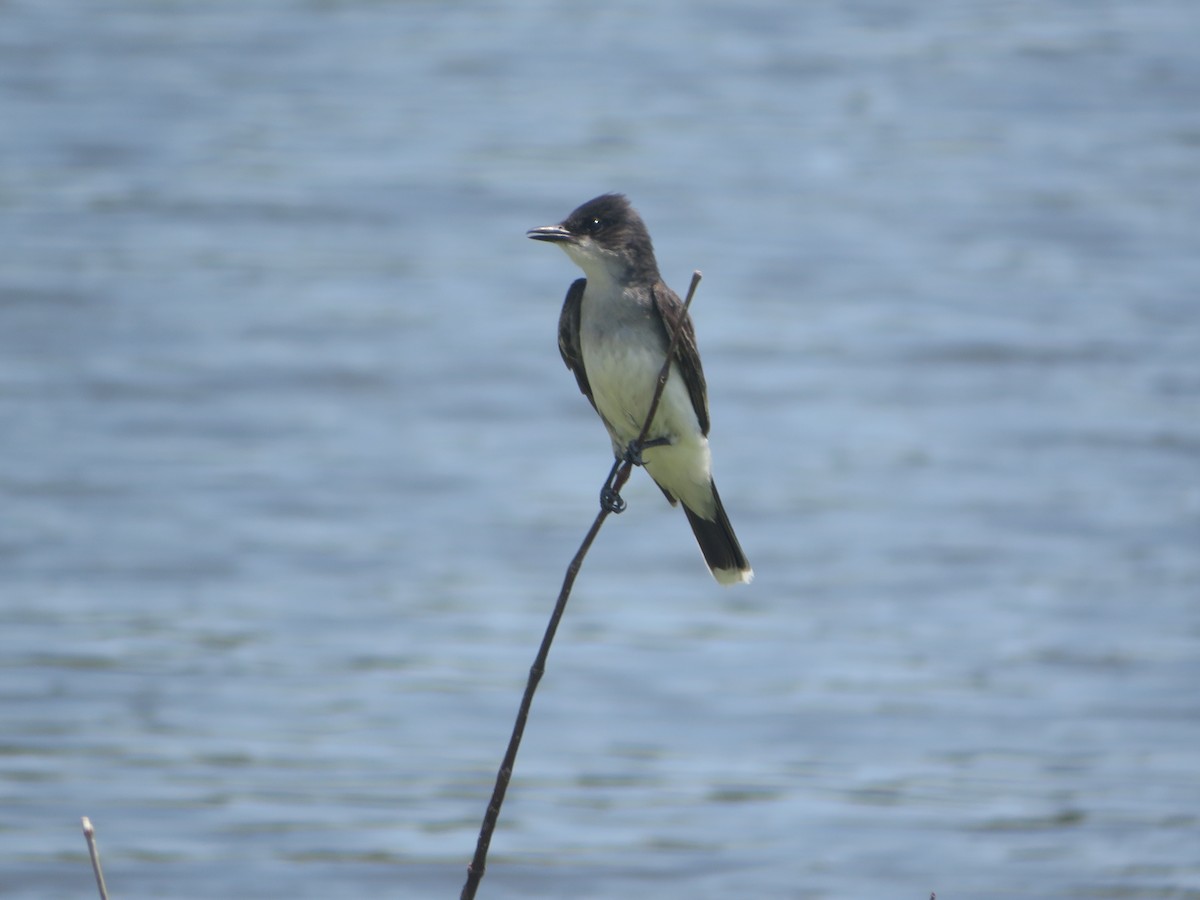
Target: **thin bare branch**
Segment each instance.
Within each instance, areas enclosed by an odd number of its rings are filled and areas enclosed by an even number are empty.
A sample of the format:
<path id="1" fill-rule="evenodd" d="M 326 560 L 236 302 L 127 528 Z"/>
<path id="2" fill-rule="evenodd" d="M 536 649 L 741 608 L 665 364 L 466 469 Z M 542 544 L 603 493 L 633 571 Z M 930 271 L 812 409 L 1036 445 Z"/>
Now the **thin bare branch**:
<path id="1" fill-rule="evenodd" d="M 467 870 L 467 878 L 459 900 L 474 900 L 478 886 L 485 872 L 487 855 L 503 801 L 509 786 L 534 694 L 544 673 L 549 651 L 565 610 L 572 589 L 583 562 L 605 520 L 614 509 L 612 503 L 602 506 L 566 571 L 558 597 L 530 672 L 505 755 L 498 772 L 492 796 L 484 816 L 474 856 Z M 644 444 L 668 380 L 681 329 L 676 329 L 671 338 L 667 352 L 643 426 L 637 441 Z M 619 492 L 629 478 L 634 464 L 631 459 L 626 459 L 611 479 L 612 496 L 619 498 Z M 702 276 L 698 269 L 693 274 L 684 304 L 685 316 Z"/>

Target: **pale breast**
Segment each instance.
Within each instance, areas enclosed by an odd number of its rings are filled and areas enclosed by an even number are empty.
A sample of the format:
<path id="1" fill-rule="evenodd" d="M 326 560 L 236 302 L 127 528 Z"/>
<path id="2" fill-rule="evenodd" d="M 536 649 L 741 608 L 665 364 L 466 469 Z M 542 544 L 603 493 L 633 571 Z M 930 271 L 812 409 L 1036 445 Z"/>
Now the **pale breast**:
<path id="1" fill-rule="evenodd" d="M 640 433 L 666 353 L 662 331 L 647 300 L 636 292 L 618 290 L 611 282 L 604 291 L 589 282 L 581 307 L 580 342 L 585 368 L 597 408 L 621 443 L 627 443 Z M 681 375 L 673 368 L 648 438 L 669 437 L 673 439 L 699 434 L 699 424 Z"/>

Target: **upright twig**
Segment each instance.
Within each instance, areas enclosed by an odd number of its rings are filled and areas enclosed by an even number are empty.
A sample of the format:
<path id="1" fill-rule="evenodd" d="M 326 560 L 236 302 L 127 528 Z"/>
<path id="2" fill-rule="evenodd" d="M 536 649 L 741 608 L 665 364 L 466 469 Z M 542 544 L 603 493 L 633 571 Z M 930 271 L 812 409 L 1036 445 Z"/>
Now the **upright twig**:
<path id="1" fill-rule="evenodd" d="M 108 900 L 108 895 L 99 858 L 99 852 L 96 844 L 94 828 L 88 817 L 84 815 L 81 819 L 83 832 L 88 846 L 92 866 L 101 900 Z"/>
<path id="2" fill-rule="evenodd" d="M 637 440 L 640 445 L 645 443 L 669 376 L 682 328 L 672 333 L 664 363 L 659 373 L 655 391 L 645 419 Z M 702 277 L 700 270 L 694 270 L 687 294 L 684 301 L 683 313 L 681 319 L 687 315 L 697 287 Z"/>
<path id="3" fill-rule="evenodd" d="M 603 504 L 566 571 L 560 592 L 529 675 L 510 738 L 483 821 L 474 856 L 467 870 L 467 878 L 459 900 L 473 900 L 486 868 L 487 855 L 503 801 L 510 781 L 534 694 L 543 675 L 550 648 L 565 610 L 574 583 L 585 558 L 608 515 L 614 511 L 611 504 Z M 681 329 L 673 333 L 637 443 L 645 443 L 669 376 Z M 626 458 L 610 484 L 613 495 L 617 495 L 629 478 L 634 464 L 632 458 Z M 698 270 L 693 273 L 684 304 L 686 314 L 702 276 Z"/>

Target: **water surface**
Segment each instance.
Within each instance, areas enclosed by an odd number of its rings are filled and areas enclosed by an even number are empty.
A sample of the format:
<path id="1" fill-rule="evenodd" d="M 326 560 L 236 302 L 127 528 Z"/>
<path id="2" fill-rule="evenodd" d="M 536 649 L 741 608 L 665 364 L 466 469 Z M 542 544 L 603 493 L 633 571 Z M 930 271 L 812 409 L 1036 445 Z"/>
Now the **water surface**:
<path id="1" fill-rule="evenodd" d="M 1133 4 L 819 3 L 501 4 L 285 2 L 263 5 L 38 1 L 5 6 L 0 53 L 0 894 L 16 898 L 87 896 L 92 889 L 78 817 L 95 822 L 114 897 L 457 896 L 528 666 L 566 564 L 593 515 L 608 443 L 554 348 L 558 304 L 575 271 L 560 253 L 522 237 L 602 190 L 625 190 L 649 221 L 665 276 L 681 291 L 694 267 L 706 273 L 694 307 L 710 388 L 717 478 L 758 577 L 749 589 L 721 590 L 709 580 L 682 517 L 639 475 L 587 561 L 535 706 L 481 896 L 506 897 L 1200 897 L 1200 326 L 1200 65 L 1193 44 L 1200 16 L 1186 0 Z"/>

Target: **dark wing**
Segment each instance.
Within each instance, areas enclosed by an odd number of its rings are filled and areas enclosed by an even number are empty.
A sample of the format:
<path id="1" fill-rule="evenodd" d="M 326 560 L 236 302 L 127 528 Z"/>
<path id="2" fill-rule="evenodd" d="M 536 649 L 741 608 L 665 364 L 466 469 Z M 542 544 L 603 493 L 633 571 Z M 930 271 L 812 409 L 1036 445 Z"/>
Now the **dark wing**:
<path id="1" fill-rule="evenodd" d="M 558 331 L 558 342 L 560 353 L 567 368 L 573 372 L 580 390 L 596 408 L 584 364 L 580 340 L 581 305 L 587 280 L 582 278 L 573 282 L 566 295 L 560 316 Z"/>
<path id="2" fill-rule="evenodd" d="M 653 300 L 669 341 L 678 330 L 679 336 L 676 342 L 675 362 L 684 380 L 703 435 L 707 435 L 709 430 L 709 415 L 706 386 L 695 337 L 694 326 L 681 300 L 661 279 L 652 288 Z"/>

